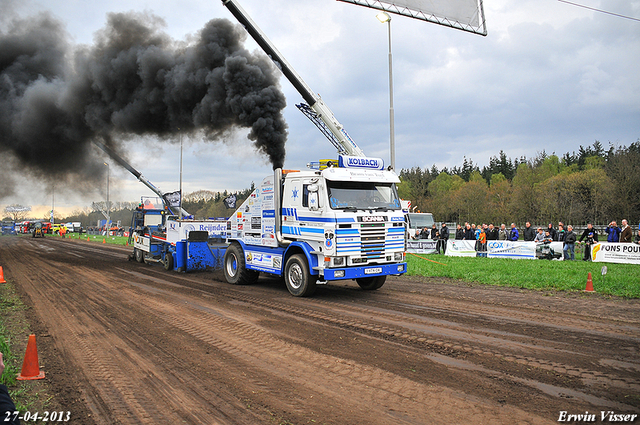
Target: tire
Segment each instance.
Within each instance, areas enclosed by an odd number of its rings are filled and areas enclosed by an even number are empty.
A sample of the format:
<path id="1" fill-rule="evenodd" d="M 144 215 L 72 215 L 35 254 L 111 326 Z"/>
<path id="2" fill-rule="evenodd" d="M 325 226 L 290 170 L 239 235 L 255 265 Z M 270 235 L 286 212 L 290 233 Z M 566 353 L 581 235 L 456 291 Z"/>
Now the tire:
<path id="1" fill-rule="evenodd" d="M 380 288 L 384 285 L 387 276 L 374 276 L 376 277 L 356 278 L 356 281 L 360 287 L 364 290 L 376 290 Z"/>
<path id="2" fill-rule="evenodd" d="M 241 247 L 236 244 L 231 244 L 226 250 L 224 258 L 224 266 L 223 268 L 226 281 L 231 284 L 238 285 L 243 285 L 255 283 L 259 276 L 259 272 L 246 269 L 244 253 Z"/>
<path id="3" fill-rule="evenodd" d="M 144 251 L 140 250 L 141 249 L 134 248 L 134 254 L 135 260 L 139 263 L 144 263 Z"/>
<path id="4" fill-rule="evenodd" d="M 169 271 L 173 270 L 174 266 L 173 255 L 171 252 L 167 252 L 165 255 L 164 268 L 165 270 Z"/>
<path id="5" fill-rule="evenodd" d="M 312 295 L 316 289 L 317 276 L 312 276 L 309 271 L 309 267 L 307 263 L 306 258 L 303 254 L 295 254 L 288 259 L 285 266 L 284 277 L 288 291 L 293 295 L 297 297 L 303 297 Z"/>

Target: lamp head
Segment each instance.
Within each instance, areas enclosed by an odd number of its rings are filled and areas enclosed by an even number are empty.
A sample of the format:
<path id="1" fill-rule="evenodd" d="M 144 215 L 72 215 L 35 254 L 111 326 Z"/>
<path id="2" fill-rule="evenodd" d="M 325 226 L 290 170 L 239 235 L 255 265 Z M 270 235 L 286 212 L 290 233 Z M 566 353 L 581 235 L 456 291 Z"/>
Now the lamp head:
<path id="1" fill-rule="evenodd" d="M 388 13 L 384 12 L 380 12 L 380 13 L 376 15 L 376 17 L 381 23 L 385 23 L 391 21 L 391 17 Z"/>

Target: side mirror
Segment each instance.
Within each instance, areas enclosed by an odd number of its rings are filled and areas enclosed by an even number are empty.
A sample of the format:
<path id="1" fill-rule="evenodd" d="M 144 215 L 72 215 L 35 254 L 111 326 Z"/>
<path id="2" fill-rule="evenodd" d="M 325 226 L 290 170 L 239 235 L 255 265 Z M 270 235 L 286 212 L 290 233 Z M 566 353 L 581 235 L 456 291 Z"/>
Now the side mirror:
<path id="1" fill-rule="evenodd" d="M 308 186 L 309 195 L 308 196 L 309 209 L 312 211 L 317 211 L 319 208 L 319 200 L 318 191 L 319 189 L 317 184 L 312 184 Z"/>

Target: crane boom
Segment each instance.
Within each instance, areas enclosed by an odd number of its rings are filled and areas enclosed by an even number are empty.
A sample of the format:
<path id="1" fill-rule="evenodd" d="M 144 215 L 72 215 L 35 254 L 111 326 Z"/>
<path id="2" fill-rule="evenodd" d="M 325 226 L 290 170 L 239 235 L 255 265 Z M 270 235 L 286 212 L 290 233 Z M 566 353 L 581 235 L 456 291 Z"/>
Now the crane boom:
<path id="1" fill-rule="evenodd" d="M 341 155 L 364 157 L 364 153 L 349 135 L 330 109 L 319 96 L 315 94 L 277 49 L 241 6 L 234 0 L 222 0 L 223 3 L 257 43 L 273 61 L 301 95 L 307 103 L 296 105 L 320 130 L 336 148 Z"/>
<path id="2" fill-rule="evenodd" d="M 102 150 L 113 160 L 126 169 L 138 179 L 142 183 L 146 186 L 153 192 L 161 198 L 163 202 L 167 202 L 164 196 L 166 194 L 154 185 L 139 172 L 120 156 L 111 148 L 96 140 L 93 140 L 94 144 Z M 187 216 L 190 214 L 180 206 L 181 211 L 183 216 Z"/>

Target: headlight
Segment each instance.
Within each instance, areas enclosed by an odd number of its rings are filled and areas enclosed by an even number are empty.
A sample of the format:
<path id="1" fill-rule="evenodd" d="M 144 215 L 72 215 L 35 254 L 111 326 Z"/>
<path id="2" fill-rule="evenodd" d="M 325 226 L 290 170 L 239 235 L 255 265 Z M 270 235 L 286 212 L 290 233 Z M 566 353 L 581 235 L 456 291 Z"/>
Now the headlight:
<path id="1" fill-rule="evenodd" d="M 395 252 L 394 255 L 394 261 L 402 261 L 404 256 L 404 253 L 402 252 Z"/>
<path id="2" fill-rule="evenodd" d="M 333 260 L 333 265 L 337 267 L 339 267 L 344 266 L 345 262 L 345 258 L 343 257 L 334 257 Z"/>
<path id="3" fill-rule="evenodd" d="M 399 272 L 403 272 L 404 270 L 404 264 L 399 265 L 397 267 L 397 271 Z"/>
<path id="4" fill-rule="evenodd" d="M 345 275 L 345 271 L 343 270 L 337 270 L 336 272 L 335 270 L 334 277 L 337 278 L 343 278 Z"/>

